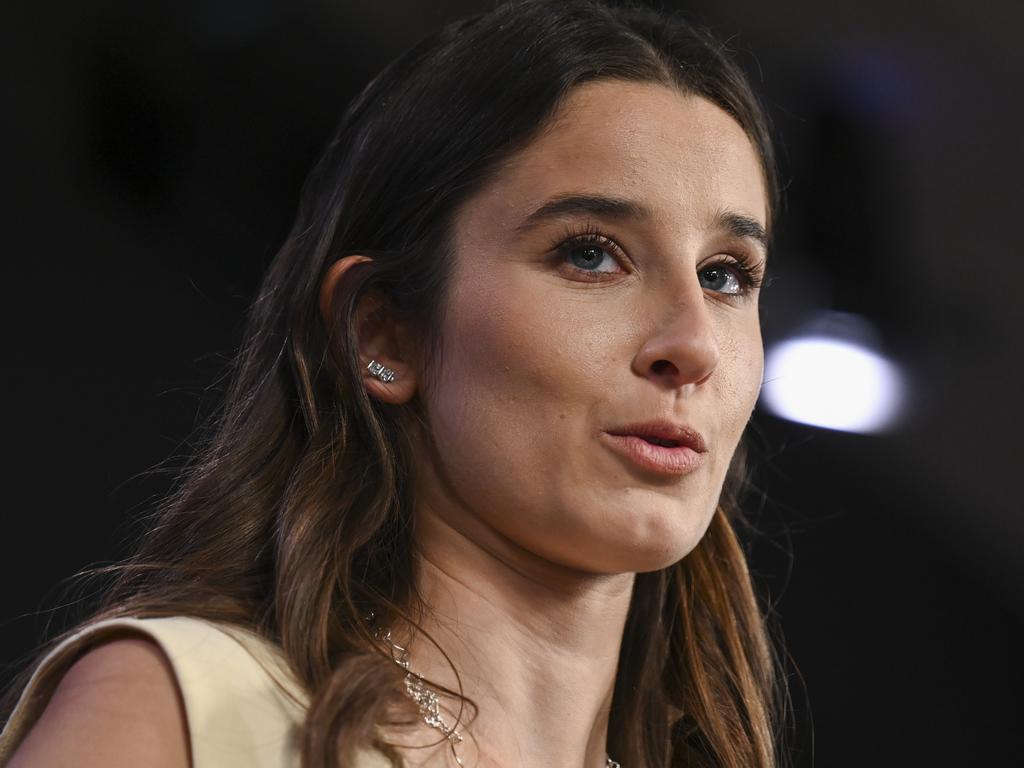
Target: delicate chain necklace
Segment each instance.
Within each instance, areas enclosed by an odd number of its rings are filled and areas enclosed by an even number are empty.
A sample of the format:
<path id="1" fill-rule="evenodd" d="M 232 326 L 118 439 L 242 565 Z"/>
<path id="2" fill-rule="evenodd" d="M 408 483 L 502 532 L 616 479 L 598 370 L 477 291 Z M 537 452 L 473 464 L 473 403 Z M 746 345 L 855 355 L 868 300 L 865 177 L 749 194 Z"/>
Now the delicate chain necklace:
<path id="1" fill-rule="evenodd" d="M 435 692 L 428 688 L 422 677 L 411 670 L 408 650 L 394 642 L 389 629 L 381 639 L 391 646 L 392 657 L 406 672 L 404 683 L 406 695 L 416 704 L 421 715 L 428 726 L 441 732 L 448 740 L 456 763 L 460 766 L 465 766 L 456 749 L 456 745 L 462 742 L 463 738 L 458 729 L 446 722 L 441 713 L 439 697 Z"/>
<path id="2" fill-rule="evenodd" d="M 381 638 L 378 632 L 378 638 L 390 645 L 392 657 L 406 672 L 404 683 L 406 695 L 416 704 L 425 724 L 443 734 L 448 741 L 455 761 L 459 766 L 464 768 L 464 764 L 456 749 L 456 745 L 463 741 L 463 737 L 457 728 L 447 723 L 441 713 L 439 697 L 436 692 L 430 689 L 422 677 L 411 669 L 408 650 L 393 641 L 390 629 Z M 619 763 L 606 756 L 605 768 L 622 768 Z"/>

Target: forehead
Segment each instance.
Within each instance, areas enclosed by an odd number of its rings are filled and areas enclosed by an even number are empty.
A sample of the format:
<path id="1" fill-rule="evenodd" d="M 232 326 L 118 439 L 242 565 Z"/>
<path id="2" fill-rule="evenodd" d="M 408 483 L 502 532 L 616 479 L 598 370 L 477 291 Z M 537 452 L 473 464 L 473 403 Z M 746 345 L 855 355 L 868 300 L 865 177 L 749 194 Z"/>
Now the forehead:
<path id="1" fill-rule="evenodd" d="M 511 229 L 546 200 L 555 196 L 580 193 L 607 194 L 636 200 L 654 212 L 657 223 L 669 229 L 710 226 L 722 210 L 735 211 L 766 224 L 766 197 L 763 177 L 756 149 L 738 123 L 720 108 L 703 98 L 657 84 L 604 80 L 574 88 L 538 137 L 504 164 L 486 186 L 462 211 L 460 226 L 475 229 L 488 226 Z"/>

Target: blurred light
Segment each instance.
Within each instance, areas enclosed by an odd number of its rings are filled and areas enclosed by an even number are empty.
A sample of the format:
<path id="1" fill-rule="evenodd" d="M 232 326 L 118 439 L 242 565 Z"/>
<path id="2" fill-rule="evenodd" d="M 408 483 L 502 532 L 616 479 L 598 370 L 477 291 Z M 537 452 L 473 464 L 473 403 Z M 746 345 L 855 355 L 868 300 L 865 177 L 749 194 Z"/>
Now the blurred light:
<path id="1" fill-rule="evenodd" d="M 766 355 L 764 384 L 761 395 L 763 404 L 776 415 L 792 421 L 836 430 L 859 433 L 879 432 L 892 425 L 900 410 L 903 385 L 897 367 L 863 341 L 817 331 L 798 336 L 772 347 Z M 855 324 L 862 330 L 867 323 L 862 319 L 829 312 L 827 324 L 835 328 L 837 317 L 845 319 L 847 327 Z"/>

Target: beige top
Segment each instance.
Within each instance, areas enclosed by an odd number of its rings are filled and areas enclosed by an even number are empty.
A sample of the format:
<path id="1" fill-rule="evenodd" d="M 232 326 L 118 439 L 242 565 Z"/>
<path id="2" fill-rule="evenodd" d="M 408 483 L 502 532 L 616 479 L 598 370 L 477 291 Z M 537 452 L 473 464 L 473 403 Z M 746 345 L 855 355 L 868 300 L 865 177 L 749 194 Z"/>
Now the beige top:
<path id="1" fill-rule="evenodd" d="M 0 738 L 0 766 L 4 765 L 45 708 L 59 680 L 84 649 L 103 641 L 104 637 L 127 630 L 141 633 L 157 643 L 169 659 L 182 695 L 186 711 L 193 768 L 297 768 L 299 761 L 297 737 L 309 700 L 291 673 L 277 647 L 259 636 L 232 627 L 187 617 L 148 619 L 113 619 L 91 624 L 59 644 L 44 659 L 31 678 Z M 388 768 L 390 764 L 379 752 L 362 752 L 356 768 Z"/>

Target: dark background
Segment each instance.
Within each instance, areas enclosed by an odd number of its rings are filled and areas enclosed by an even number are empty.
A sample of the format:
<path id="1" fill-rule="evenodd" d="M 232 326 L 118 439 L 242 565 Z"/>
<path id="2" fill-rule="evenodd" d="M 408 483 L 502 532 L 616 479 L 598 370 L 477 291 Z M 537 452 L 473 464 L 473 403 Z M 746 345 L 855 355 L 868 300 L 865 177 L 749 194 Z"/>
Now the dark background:
<path id="1" fill-rule="evenodd" d="M 768 3 L 705 0 L 678 5 L 731 40 L 776 122 L 788 192 L 775 255 L 776 283 L 763 294 L 766 341 L 778 340 L 816 307 L 856 312 L 870 319 L 910 381 L 909 407 L 898 429 L 884 435 L 858 436 L 790 424 L 759 411 L 754 446 L 759 468 L 750 513 L 766 534 L 753 544 L 754 566 L 777 605 L 791 654 L 800 766 L 1024 765 L 1020 726 L 1024 631 L 1024 522 L 1019 492 L 1023 255 L 1020 247 L 1024 52 L 1019 35 L 1024 16 L 1020 2 L 922 4 L 864 1 Z M 60 582 L 82 567 L 124 555 L 128 521 L 168 487 L 167 475 L 146 473 L 162 460 L 186 454 L 194 420 L 217 402 L 215 380 L 239 339 L 246 305 L 290 225 L 301 181 L 352 95 L 390 59 L 443 22 L 488 7 L 482 2 L 249 2 L 136 3 L 108 0 L 74 4 L 9 5 L 0 36 L 3 71 L 3 271 L 5 452 L 0 543 L 0 681 L 8 679 L 46 630 L 48 611 L 63 601 Z"/>

